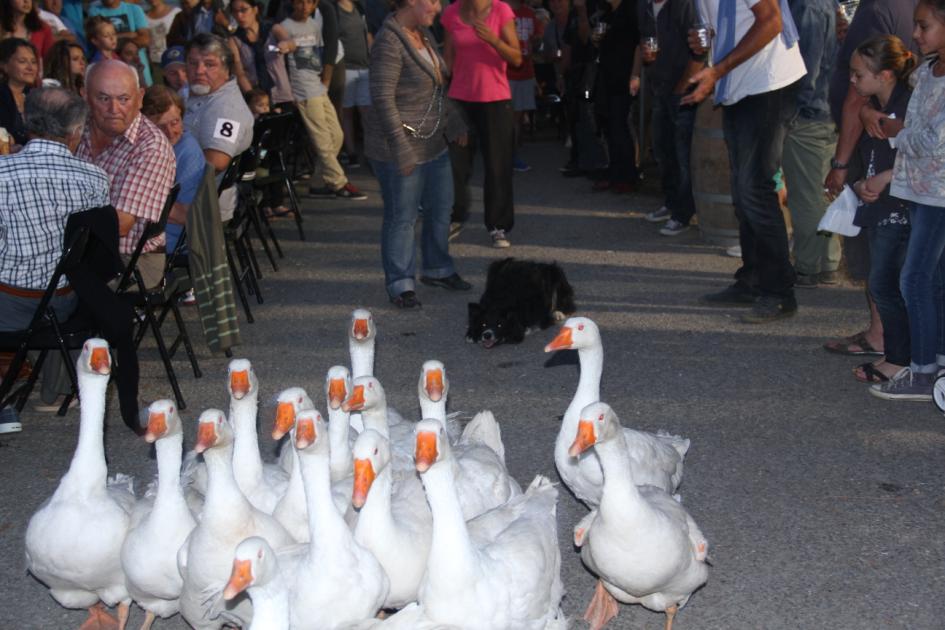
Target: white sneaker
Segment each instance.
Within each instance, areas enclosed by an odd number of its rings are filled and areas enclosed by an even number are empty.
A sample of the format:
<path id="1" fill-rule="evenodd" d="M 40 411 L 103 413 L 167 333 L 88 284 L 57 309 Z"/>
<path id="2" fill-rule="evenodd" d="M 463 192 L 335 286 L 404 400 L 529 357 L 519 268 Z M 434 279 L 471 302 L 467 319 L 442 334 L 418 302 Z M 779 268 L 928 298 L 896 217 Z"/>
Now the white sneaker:
<path id="1" fill-rule="evenodd" d="M 0 410 L 0 434 L 16 433 L 22 431 L 22 426 L 15 408 L 8 406 Z"/>
<path id="2" fill-rule="evenodd" d="M 504 230 L 500 229 L 494 229 L 491 233 L 494 248 L 502 249 L 511 247 L 511 242 L 507 237 Z"/>
<path id="3" fill-rule="evenodd" d="M 742 251 L 740 245 L 729 246 L 725 251 L 725 254 L 730 257 L 738 258 L 742 258 Z"/>
<path id="4" fill-rule="evenodd" d="M 663 222 L 671 218 L 671 210 L 665 206 L 663 206 L 659 209 L 644 215 L 644 219 L 649 222 L 658 223 Z"/>
<path id="5" fill-rule="evenodd" d="M 659 231 L 660 234 L 666 236 L 675 236 L 687 231 L 689 226 L 673 219 L 669 219 Z"/>

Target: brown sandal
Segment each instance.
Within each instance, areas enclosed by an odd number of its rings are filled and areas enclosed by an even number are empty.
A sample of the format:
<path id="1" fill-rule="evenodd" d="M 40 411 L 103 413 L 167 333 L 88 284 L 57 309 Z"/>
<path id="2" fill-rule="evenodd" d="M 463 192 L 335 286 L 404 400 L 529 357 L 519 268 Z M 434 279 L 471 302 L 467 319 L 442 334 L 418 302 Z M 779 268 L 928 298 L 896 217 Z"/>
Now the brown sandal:
<path id="1" fill-rule="evenodd" d="M 857 381 L 865 383 L 879 383 L 886 382 L 890 379 L 879 370 L 878 370 L 874 364 L 869 361 L 858 366 L 852 370 Z M 863 377 L 861 377 L 858 371 L 862 371 Z"/>
<path id="2" fill-rule="evenodd" d="M 865 332 L 861 331 L 851 336 L 842 339 L 838 341 L 829 341 L 823 344 L 823 348 L 827 351 L 832 353 L 853 356 L 883 356 L 885 352 L 875 349 L 866 339 Z M 856 346 L 857 350 L 853 349 Z"/>

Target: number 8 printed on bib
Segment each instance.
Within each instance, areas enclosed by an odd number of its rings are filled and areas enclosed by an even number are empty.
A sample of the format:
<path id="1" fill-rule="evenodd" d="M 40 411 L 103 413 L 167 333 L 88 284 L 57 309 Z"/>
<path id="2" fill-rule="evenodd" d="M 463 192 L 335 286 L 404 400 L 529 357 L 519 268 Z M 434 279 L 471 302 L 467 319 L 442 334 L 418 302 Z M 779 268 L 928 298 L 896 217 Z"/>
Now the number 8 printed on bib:
<path id="1" fill-rule="evenodd" d="M 236 143 L 240 127 L 240 123 L 234 120 L 219 118 L 216 122 L 214 129 L 213 137 L 219 139 L 225 140 L 232 143 Z"/>

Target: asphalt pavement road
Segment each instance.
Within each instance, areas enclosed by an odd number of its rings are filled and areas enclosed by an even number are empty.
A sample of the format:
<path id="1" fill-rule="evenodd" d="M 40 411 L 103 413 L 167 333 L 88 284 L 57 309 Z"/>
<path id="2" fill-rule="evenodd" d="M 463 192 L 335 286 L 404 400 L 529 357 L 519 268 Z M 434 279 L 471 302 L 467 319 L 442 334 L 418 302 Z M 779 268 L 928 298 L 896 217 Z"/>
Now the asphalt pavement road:
<path id="1" fill-rule="evenodd" d="M 402 313 L 387 302 L 380 262 L 381 202 L 377 184 L 362 167 L 351 179 L 369 194 L 368 201 L 305 201 L 306 242 L 299 241 L 289 221 L 277 224 L 286 255 L 277 274 L 264 267 L 264 305 L 254 305 L 255 324 L 240 323 L 244 343 L 235 353 L 252 361 L 261 383 L 261 443 L 271 459 L 273 443 L 268 437 L 276 393 L 287 386 L 304 385 L 324 411 L 323 378 L 329 365 L 348 362 L 345 329 L 353 307 L 371 308 L 378 327 L 376 373 L 397 410 L 417 413 L 416 384 L 422 362 L 433 357 L 445 361 L 451 383 L 449 410 L 492 409 L 501 423 L 511 471 L 524 486 L 539 472 L 557 480 L 552 451 L 560 420 L 577 384 L 577 360 L 573 351 L 547 355 L 542 351 L 555 329 L 532 334 L 520 345 L 485 350 L 465 343 L 466 303 L 479 297 L 488 263 L 505 255 L 560 262 L 575 288 L 579 312 L 600 324 L 605 352 L 602 395 L 628 427 L 681 434 L 692 440 L 680 493 L 709 541 L 713 563 L 708 583 L 677 616 L 676 629 L 945 629 L 945 421 L 931 403 L 889 402 L 873 399 L 849 371 L 859 360 L 825 353 L 820 344 L 832 336 L 857 332 L 867 320 L 862 290 L 849 285 L 798 291 L 799 313 L 791 319 L 761 326 L 738 323 L 738 310 L 699 305 L 699 295 L 727 286 L 738 262 L 701 241 L 695 229 L 675 238 L 662 237 L 641 215 L 660 205 L 652 192 L 623 196 L 590 192 L 590 182 L 559 177 L 566 151 L 553 143 L 532 143 L 522 151 L 534 170 L 515 176 L 516 218 L 512 250 L 493 250 L 481 220 L 481 189 L 471 222 L 452 247 L 459 272 L 477 286 L 468 295 L 417 285 L 423 309 Z M 23 536 L 29 516 L 52 491 L 69 464 L 77 436 L 77 410 L 64 418 L 28 411 L 22 434 L 0 437 L 0 564 L 6 568 L 0 577 L 0 630 L 78 628 L 85 612 L 63 610 L 25 570 Z M 182 356 L 175 363 L 186 400 L 186 445 L 192 445 L 197 414 L 207 407 L 227 408 L 226 358 L 208 353 L 192 311 L 188 316 L 204 376 L 195 380 Z M 577 629 L 595 584 L 571 544 L 571 528 L 587 511 L 561 486 L 558 516 L 566 596 L 562 605 Z M 106 438 L 110 472 L 132 473 L 144 487 L 156 470 L 150 447 L 123 428 L 112 396 Z M 151 401 L 171 393 L 152 343 L 142 351 L 142 397 Z M 610 628 L 662 628 L 663 615 L 624 605 Z M 154 624 L 160 630 L 184 628 L 177 617 Z M 135 609 L 129 628 L 140 625 L 144 612 Z"/>

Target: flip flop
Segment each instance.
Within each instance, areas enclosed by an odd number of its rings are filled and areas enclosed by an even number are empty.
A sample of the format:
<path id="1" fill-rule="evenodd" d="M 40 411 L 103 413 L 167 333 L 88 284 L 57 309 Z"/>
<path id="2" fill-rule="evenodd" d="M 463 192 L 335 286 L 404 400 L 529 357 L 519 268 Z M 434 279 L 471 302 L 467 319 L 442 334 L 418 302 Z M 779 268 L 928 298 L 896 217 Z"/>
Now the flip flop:
<path id="1" fill-rule="evenodd" d="M 877 350 L 866 340 L 864 332 L 861 331 L 851 336 L 845 338 L 837 342 L 830 341 L 823 344 L 823 348 L 827 351 L 832 353 L 853 356 L 883 356 L 884 352 Z M 853 350 L 855 346 L 859 350 Z"/>
<path id="2" fill-rule="evenodd" d="M 866 362 L 853 369 L 854 376 L 859 382 L 868 383 L 879 383 L 886 382 L 890 379 L 875 367 L 872 362 Z M 857 371 L 857 370 L 861 370 L 865 378 L 861 378 Z"/>

